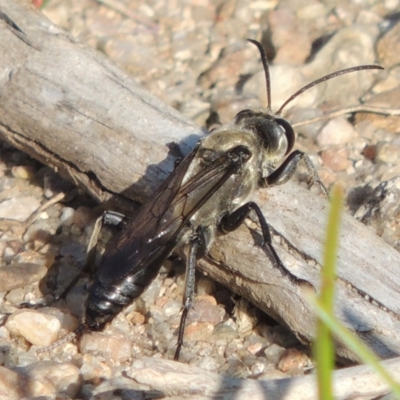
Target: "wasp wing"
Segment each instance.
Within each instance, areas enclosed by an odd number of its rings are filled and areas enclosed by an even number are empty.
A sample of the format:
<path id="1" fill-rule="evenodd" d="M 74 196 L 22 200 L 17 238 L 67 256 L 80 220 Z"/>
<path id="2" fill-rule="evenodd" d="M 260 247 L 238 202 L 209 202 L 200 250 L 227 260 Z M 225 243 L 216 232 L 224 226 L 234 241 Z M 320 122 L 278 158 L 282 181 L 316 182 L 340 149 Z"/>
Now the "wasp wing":
<path id="1" fill-rule="evenodd" d="M 157 190 L 152 197 L 142 208 L 134 219 L 130 221 L 120 234 L 115 237 L 104 254 L 97 273 L 97 278 L 105 283 L 114 283 L 127 277 L 138 273 L 148 267 L 158 268 L 176 245 L 179 234 L 188 222 L 191 217 L 232 175 L 238 171 L 238 162 L 230 152 L 222 152 L 216 155 L 211 162 L 206 162 L 189 177 L 185 177 L 199 149 L 195 148 L 176 168 Z"/>

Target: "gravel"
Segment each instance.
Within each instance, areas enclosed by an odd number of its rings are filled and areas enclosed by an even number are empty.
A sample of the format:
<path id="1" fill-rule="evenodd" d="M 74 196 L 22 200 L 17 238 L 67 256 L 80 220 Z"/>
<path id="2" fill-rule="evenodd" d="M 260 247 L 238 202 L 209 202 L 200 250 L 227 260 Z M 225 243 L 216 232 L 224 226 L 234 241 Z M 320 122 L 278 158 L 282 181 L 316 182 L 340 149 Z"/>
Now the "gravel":
<path id="1" fill-rule="evenodd" d="M 362 71 L 340 77 L 312 88 L 287 106 L 282 114 L 287 120 L 297 123 L 361 103 L 386 109 L 400 109 L 399 83 L 400 25 L 399 20 L 400 2 L 395 0 L 378 2 L 298 0 L 251 2 L 241 0 L 209 1 L 136 1 L 50 0 L 43 11 L 50 19 L 68 31 L 77 40 L 103 52 L 154 94 L 204 127 L 211 112 L 218 112 L 222 122 L 228 123 L 240 109 L 266 106 L 264 75 L 256 48 L 246 42 L 246 38 L 261 39 L 271 59 L 272 107 L 276 111 L 288 97 L 308 82 L 332 71 L 360 64 L 379 63 L 386 68 L 384 72 Z M 73 331 L 82 317 L 88 278 L 82 278 L 65 300 L 39 310 L 19 310 L 20 303 L 54 299 L 84 265 L 85 251 L 99 207 L 83 194 L 75 195 L 72 200 L 54 204 L 39 213 L 35 221 L 25 224 L 29 216 L 49 199 L 70 186 L 53 172 L 4 143 L 0 143 L 0 250 L 2 261 L 0 272 L 0 359 L 0 394 L 6 393 L 8 399 L 21 398 L 21 385 L 29 378 L 34 384 L 25 387 L 22 398 L 93 398 L 100 382 L 108 382 L 107 391 L 102 392 L 101 399 L 124 398 L 114 393 L 132 360 L 145 356 L 172 359 L 175 350 L 183 283 L 182 266 L 167 265 L 143 296 L 118 315 L 103 332 L 84 332 L 79 339 L 42 353 L 35 352 Z M 399 179 L 400 175 L 400 117 L 358 112 L 299 126 L 296 147 L 307 152 L 317 167 L 323 182 L 329 189 L 337 181 L 344 185 L 347 197 L 347 210 L 400 251 Z M 206 369 L 241 377 L 261 378 L 286 377 L 304 373 L 310 366 L 307 352 L 287 331 L 250 305 L 205 277 L 199 277 L 197 298 L 189 315 L 181 361 Z M 103 246 L 112 233 L 107 231 L 102 238 Z M 294 179 L 300 182 L 305 176 L 300 172 Z"/>

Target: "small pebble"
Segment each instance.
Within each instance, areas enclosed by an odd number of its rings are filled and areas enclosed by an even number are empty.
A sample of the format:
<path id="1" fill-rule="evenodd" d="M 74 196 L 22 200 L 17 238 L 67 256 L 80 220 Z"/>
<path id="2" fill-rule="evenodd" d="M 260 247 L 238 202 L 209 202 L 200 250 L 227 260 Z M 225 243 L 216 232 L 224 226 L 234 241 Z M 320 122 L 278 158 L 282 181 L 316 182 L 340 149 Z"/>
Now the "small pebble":
<path id="1" fill-rule="evenodd" d="M 56 317 L 60 323 L 60 331 L 58 337 L 62 338 L 67 334 L 74 331 L 78 327 L 78 323 L 77 319 L 68 312 L 64 312 L 54 307 L 45 307 L 40 310 L 43 314 Z"/>
<path id="2" fill-rule="evenodd" d="M 377 143 L 376 147 L 375 162 L 379 163 L 394 164 L 400 164 L 400 146 L 396 145 L 383 141 Z"/>
<path id="3" fill-rule="evenodd" d="M 40 203 L 36 197 L 30 196 L 19 196 L 9 199 L 5 200 L 0 203 L 0 218 L 15 220 L 23 222 L 23 221 L 27 220 L 30 215 L 40 207 Z"/>
<path id="4" fill-rule="evenodd" d="M 86 354 L 83 358 L 84 363 L 80 370 L 80 372 L 85 382 L 92 382 L 98 384 L 103 380 L 107 379 L 111 379 L 112 375 L 112 371 L 110 367 L 106 364 L 96 359 L 91 356 Z"/>
<path id="5" fill-rule="evenodd" d="M 376 145 L 369 145 L 365 147 L 362 153 L 366 158 L 372 161 L 374 161 L 374 160 L 376 156 Z"/>
<path id="6" fill-rule="evenodd" d="M 75 211 L 73 208 L 69 207 L 64 207 L 61 214 L 60 219 L 62 224 L 68 226 L 72 225 L 72 224 L 74 221 L 74 217 Z"/>
<path id="7" fill-rule="evenodd" d="M 33 179 L 35 175 L 35 171 L 32 167 L 28 166 L 15 166 L 17 167 L 13 167 L 11 171 L 13 176 L 16 178 L 22 179 L 29 180 Z"/>
<path id="8" fill-rule="evenodd" d="M 19 263 L 28 263 L 40 265 L 43 265 L 48 269 L 52 266 L 55 260 L 55 256 L 49 252 L 42 254 L 44 253 L 39 253 L 35 251 L 27 250 L 29 251 L 24 251 L 17 254 L 13 261 Z"/>
<path id="9" fill-rule="evenodd" d="M 20 383 L 21 385 L 21 377 L 18 373 L 11 370 L 0 365 L 0 398 L 10 400 L 20 400 L 21 398 Z"/>
<path id="10" fill-rule="evenodd" d="M 255 354 L 259 352 L 262 348 L 262 343 L 260 342 L 258 342 L 248 346 L 247 349 L 250 353 Z"/>
<path id="11" fill-rule="evenodd" d="M 39 281 L 46 275 L 48 270 L 45 266 L 36 264 L 28 263 L 22 264 L 15 264 L 7 266 L 2 266 L 0 269 L 0 292 L 6 292 L 17 288 L 21 288 L 28 285 Z"/>
<path id="12" fill-rule="evenodd" d="M 379 61 L 384 66 L 388 69 L 393 66 L 400 63 L 400 24 L 398 21 L 394 26 L 383 35 L 378 41 L 377 46 L 377 50 Z"/>
<path id="13" fill-rule="evenodd" d="M 92 221 L 93 217 L 93 212 L 89 208 L 82 206 L 76 209 L 73 215 L 73 222 L 78 228 L 82 230 L 83 229 Z"/>
<path id="14" fill-rule="evenodd" d="M 284 348 L 279 346 L 275 344 L 272 344 L 264 350 L 264 354 L 268 361 L 277 365 L 283 354 L 285 350 Z"/>
<path id="15" fill-rule="evenodd" d="M 109 362 L 116 363 L 116 362 L 120 363 L 128 360 L 131 356 L 131 343 L 129 339 L 119 331 L 108 329 L 107 332 L 91 332 L 83 334 L 79 344 L 80 351 L 84 354 L 93 354 L 97 356 L 108 365 Z"/>
<path id="16" fill-rule="evenodd" d="M 214 325 L 210 323 L 206 322 L 193 322 L 191 323 L 187 323 L 185 330 L 184 339 L 185 341 L 189 342 L 201 340 L 207 340 L 212 334 L 214 329 Z"/>
<path id="17" fill-rule="evenodd" d="M 42 245 L 49 243 L 54 236 L 56 232 L 59 225 L 59 220 L 56 218 L 50 218 L 48 219 L 39 219 L 29 226 L 24 235 L 22 239 L 26 242 L 32 242 L 36 241 Z"/>
<path id="18" fill-rule="evenodd" d="M 234 339 L 238 337 L 238 332 L 236 328 L 231 326 L 230 325 L 228 321 L 226 321 L 226 322 L 218 324 L 214 329 L 213 333 L 213 337 L 214 337 L 216 341 L 221 341 L 226 342 Z"/>
<path id="19" fill-rule="evenodd" d="M 197 295 L 210 295 L 214 294 L 216 289 L 216 285 L 215 282 L 208 278 L 202 277 L 198 279 L 197 286 Z"/>
<path id="20" fill-rule="evenodd" d="M 30 382 L 30 385 L 24 385 L 27 392 L 26 395 L 33 399 L 33 397 L 48 396 L 53 398 L 56 396 L 67 396 L 74 398 L 78 391 L 82 382 L 78 368 L 71 363 L 59 363 L 51 361 L 41 361 L 43 362 L 34 363 L 20 369 L 18 374 L 19 376 L 20 382 Z"/>
<path id="21" fill-rule="evenodd" d="M 290 348 L 285 350 L 282 354 L 277 367 L 283 372 L 288 372 L 286 371 L 297 369 L 301 370 L 312 365 L 312 363 L 310 359 L 307 355 L 302 352 L 294 348 Z"/>
<path id="22" fill-rule="evenodd" d="M 60 321 L 57 317 L 45 314 L 35 310 L 19 310 L 8 318 L 5 326 L 9 330 L 11 334 L 22 336 L 30 343 L 42 347 L 48 346 L 57 340 L 61 327 Z"/>
<path id="23" fill-rule="evenodd" d="M 328 122 L 317 136 L 317 141 L 318 145 L 321 149 L 325 149 L 331 146 L 340 146 L 350 142 L 355 135 L 355 132 L 353 127 L 345 118 L 339 117 Z"/>
<path id="24" fill-rule="evenodd" d="M 188 316 L 188 322 L 208 322 L 214 325 L 218 324 L 221 320 L 221 315 L 220 310 L 214 297 L 205 295 L 196 297 Z"/>
<path id="25" fill-rule="evenodd" d="M 129 313 L 126 318 L 133 324 L 136 325 L 142 325 L 144 324 L 146 320 L 145 316 L 141 313 L 136 311 L 132 311 L 134 312 Z"/>
<path id="26" fill-rule="evenodd" d="M 329 149 L 321 152 L 321 158 L 324 165 L 328 167 L 333 171 L 341 171 L 345 170 L 351 166 L 351 163 L 348 157 L 348 155 L 345 149 L 337 150 L 336 151 L 332 149 Z"/>

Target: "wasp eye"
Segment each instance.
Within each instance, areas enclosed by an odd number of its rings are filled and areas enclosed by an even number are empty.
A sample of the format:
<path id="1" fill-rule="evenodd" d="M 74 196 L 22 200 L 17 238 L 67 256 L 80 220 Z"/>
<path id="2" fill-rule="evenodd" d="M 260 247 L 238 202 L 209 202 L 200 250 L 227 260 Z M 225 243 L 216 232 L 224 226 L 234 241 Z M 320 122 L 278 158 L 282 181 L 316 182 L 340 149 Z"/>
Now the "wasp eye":
<path id="1" fill-rule="evenodd" d="M 278 125 L 278 129 L 284 134 L 286 135 L 286 131 L 284 127 L 280 124 L 276 124 Z"/>
<path id="2" fill-rule="evenodd" d="M 279 118 L 277 120 L 276 118 L 276 123 L 282 128 L 286 136 L 288 145 L 287 148 L 285 155 L 289 154 L 291 151 L 294 145 L 295 141 L 295 136 L 294 131 L 292 127 L 286 120 Z"/>

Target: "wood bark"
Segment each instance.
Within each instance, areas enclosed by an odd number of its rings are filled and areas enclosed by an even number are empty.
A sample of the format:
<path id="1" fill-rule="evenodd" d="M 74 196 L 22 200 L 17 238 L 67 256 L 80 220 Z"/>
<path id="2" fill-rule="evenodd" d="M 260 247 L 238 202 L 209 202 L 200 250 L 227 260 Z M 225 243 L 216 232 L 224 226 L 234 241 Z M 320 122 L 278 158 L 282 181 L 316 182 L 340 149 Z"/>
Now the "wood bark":
<path id="1" fill-rule="evenodd" d="M 57 170 L 84 188 L 101 201 L 105 201 L 116 195 L 121 198 L 128 198 L 143 202 L 173 169 L 174 157 L 168 153 L 168 143 L 178 143 L 183 153 L 187 153 L 202 134 L 202 130 L 183 118 L 179 113 L 151 95 L 103 55 L 95 50 L 82 46 L 49 21 L 27 1 L 12 2 L 0 0 L 0 17 L 1 49 L 0 66 L 1 108 L 0 112 L 2 137 L 9 142 Z"/>
<path id="2" fill-rule="evenodd" d="M 202 134 L 202 130 L 186 120 L 177 112 L 153 97 L 101 54 L 78 43 L 50 22 L 27 2 L 0 0 L 0 135 L 5 140 L 67 176 L 102 202 L 112 199 L 143 202 L 173 169 L 174 155 L 167 143 L 176 142 L 183 153 L 187 153 Z M 372 348 L 382 359 L 400 355 L 400 278 L 399 274 L 400 254 L 377 236 L 348 215 L 344 215 L 341 231 L 341 246 L 338 265 L 336 312 L 345 325 Z M 256 224 L 250 223 L 231 234 L 218 238 L 209 255 L 199 262 L 200 270 L 249 299 L 260 308 L 288 326 L 303 342 L 310 343 L 314 334 L 314 313 L 308 302 L 306 288 L 291 283 L 274 268 L 264 251 L 253 243 L 260 243 L 260 233 Z M 318 290 L 328 202 L 292 183 L 261 191 L 255 197 L 274 233 L 274 244 L 284 264 L 296 275 L 309 282 Z M 344 359 L 356 361 L 356 356 L 338 342 L 337 354 Z"/>
<path id="3" fill-rule="evenodd" d="M 126 382 L 127 387 L 131 385 L 134 390 L 139 384 L 141 389 L 146 386 L 148 390 L 157 390 L 164 394 L 167 400 L 178 399 L 195 398 L 199 400 L 249 399 L 256 400 L 314 400 L 319 398 L 316 383 L 316 376 L 312 375 L 293 378 L 266 380 L 241 379 L 221 375 L 198 368 L 167 360 L 144 359 L 133 361 L 132 366 L 127 371 L 127 376 L 134 381 Z M 339 370 L 334 372 L 332 381 L 333 397 L 337 400 L 343 400 L 351 398 L 364 399 L 377 398 L 389 392 L 388 387 L 369 366 L 358 366 Z M 400 380 L 400 359 L 396 358 L 382 362 L 383 366 L 396 380 Z M 102 387 L 97 387 L 97 393 L 107 390 L 107 383 Z"/>

